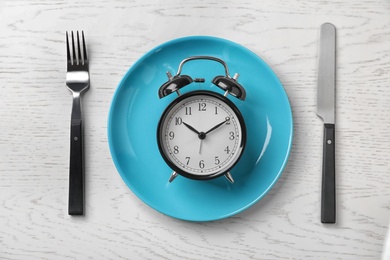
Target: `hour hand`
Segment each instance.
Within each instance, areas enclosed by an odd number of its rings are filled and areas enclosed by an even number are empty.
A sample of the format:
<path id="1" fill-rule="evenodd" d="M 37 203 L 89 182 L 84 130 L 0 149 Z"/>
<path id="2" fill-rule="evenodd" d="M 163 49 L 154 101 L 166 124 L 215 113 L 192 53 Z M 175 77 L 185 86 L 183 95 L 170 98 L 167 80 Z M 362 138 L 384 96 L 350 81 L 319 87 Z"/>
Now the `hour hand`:
<path id="1" fill-rule="evenodd" d="M 184 122 L 183 123 L 184 125 L 192 131 L 199 135 L 201 133 L 199 132 L 195 129 L 195 128 L 188 124 Z"/>

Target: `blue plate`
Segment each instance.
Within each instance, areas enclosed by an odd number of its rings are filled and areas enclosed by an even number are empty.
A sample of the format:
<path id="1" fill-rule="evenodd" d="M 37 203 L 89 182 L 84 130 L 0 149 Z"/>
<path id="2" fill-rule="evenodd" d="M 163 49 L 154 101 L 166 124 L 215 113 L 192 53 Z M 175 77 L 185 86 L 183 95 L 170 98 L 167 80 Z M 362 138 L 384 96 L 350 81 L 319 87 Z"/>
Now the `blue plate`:
<path id="1" fill-rule="evenodd" d="M 111 154 L 117 169 L 125 183 L 140 199 L 153 208 L 171 217 L 191 221 L 210 221 L 228 217 L 245 210 L 265 196 L 281 175 L 288 159 L 292 143 L 293 131 L 292 114 L 288 98 L 279 80 L 267 64 L 254 53 L 237 44 L 220 38 L 201 36 L 195 36 L 176 39 L 160 45 L 146 54 L 131 67 L 120 83 L 113 97 L 108 120 L 108 138 Z M 176 95 L 171 95 L 162 99 L 158 99 L 158 89 L 167 79 L 166 72 L 170 71 L 175 76 L 180 62 L 187 57 L 202 55 L 213 56 L 223 60 L 227 63 L 231 75 L 240 74 L 238 81 L 247 91 L 246 101 L 230 98 L 242 112 L 247 128 L 247 145 L 239 162 L 231 172 L 236 183 L 232 184 L 222 177 L 206 181 L 192 180 L 179 176 L 170 184 L 168 180 L 172 171 L 166 164 L 159 153 L 156 134 L 158 122 L 164 110 Z M 222 65 L 213 61 L 199 60 L 186 63 L 182 72 L 194 78 L 201 77 L 206 79 L 206 83 L 194 83 L 182 89 L 181 94 L 199 88 L 218 92 L 221 91 L 210 82 L 215 75 L 224 75 L 224 70 Z"/>

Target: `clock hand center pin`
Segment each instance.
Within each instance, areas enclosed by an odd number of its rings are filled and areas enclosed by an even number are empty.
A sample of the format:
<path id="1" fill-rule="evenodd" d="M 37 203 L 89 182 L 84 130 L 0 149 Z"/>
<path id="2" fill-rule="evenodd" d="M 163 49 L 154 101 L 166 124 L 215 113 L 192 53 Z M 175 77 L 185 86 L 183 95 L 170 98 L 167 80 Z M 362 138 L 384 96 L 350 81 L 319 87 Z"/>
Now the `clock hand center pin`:
<path id="1" fill-rule="evenodd" d="M 205 139 L 206 137 L 207 131 L 206 133 L 204 132 L 200 132 L 190 125 L 186 123 L 183 120 L 183 124 L 192 131 L 196 133 L 201 140 Z"/>

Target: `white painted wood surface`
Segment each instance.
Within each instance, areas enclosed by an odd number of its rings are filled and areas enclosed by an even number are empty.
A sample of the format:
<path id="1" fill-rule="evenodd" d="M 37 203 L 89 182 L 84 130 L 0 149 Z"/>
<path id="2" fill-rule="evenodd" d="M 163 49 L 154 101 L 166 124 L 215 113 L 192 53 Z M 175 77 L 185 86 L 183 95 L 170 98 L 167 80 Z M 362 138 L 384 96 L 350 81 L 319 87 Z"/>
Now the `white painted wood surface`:
<path id="1" fill-rule="evenodd" d="M 241 0 L 215 1 L 144 1 L 82 0 L 78 1 L 24 0 L 2 1 L 0 6 L 0 259 L 300 259 L 380 259 L 390 216 L 390 2 L 386 0 L 346 0 L 248 1 Z M 194 223 L 177 220 L 163 215 L 145 205 L 127 188 L 114 167 L 107 144 L 107 119 L 111 98 L 119 81 L 131 65 L 148 50 L 166 41 L 186 35 L 213 35 L 234 41 L 254 51 L 270 65 L 279 77 L 290 98 L 295 124 L 295 135 L 291 155 L 283 176 L 269 194 L 249 210 L 230 218 L 214 222 Z M 67 216 L 69 129 L 71 96 L 65 86 L 65 51 L 64 34 L 66 30 L 85 30 L 89 50 L 91 78 L 91 87 L 84 97 L 86 167 L 86 214 L 83 218 Z M 316 87 L 318 39 L 319 27 L 323 22 L 331 22 L 337 26 L 337 127 L 336 131 L 337 207 L 337 225 L 322 225 L 319 219 L 323 123 L 316 115 Z"/>

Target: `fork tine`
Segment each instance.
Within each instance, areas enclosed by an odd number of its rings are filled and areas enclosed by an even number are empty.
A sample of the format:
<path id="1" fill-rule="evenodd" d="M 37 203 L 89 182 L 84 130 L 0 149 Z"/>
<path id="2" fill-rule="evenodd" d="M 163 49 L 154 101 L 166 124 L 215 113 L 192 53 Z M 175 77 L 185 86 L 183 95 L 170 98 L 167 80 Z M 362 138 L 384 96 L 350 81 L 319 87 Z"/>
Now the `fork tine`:
<path id="1" fill-rule="evenodd" d="M 68 33 L 66 30 L 66 38 L 67 52 L 67 61 L 68 63 L 71 62 L 70 52 L 69 45 Z"/>
<path id="2" fill-rule="evenodd" d="M 76 36 L 77 34 L 77 41 L 78 57 L 78 64 L 83 64 L 81 53 L 80 44 L 79 32 L 77 30 Z"/>
<path id="3" fill-rule="evenodd" d="M 75 50 L 75 43 L 73 31 L 71 32 L 72 42 L 72 49 L 73 59 L 73 63 L 71 64 L 75 65 L 78 64 L 78 63 Z"/>
<path id="4" fill-rule="evenodd" d="M 84 56 L 83 54 L 84 59 L 84 63 L 86 63 L 88 61 L 86 48 L 85 43 L 84 33 L 82 30 L 82 36 L 83 48 L 83 52 Z"/>

